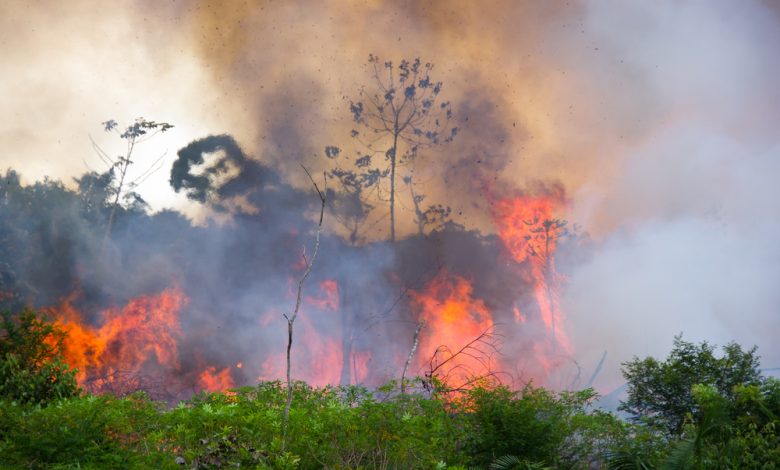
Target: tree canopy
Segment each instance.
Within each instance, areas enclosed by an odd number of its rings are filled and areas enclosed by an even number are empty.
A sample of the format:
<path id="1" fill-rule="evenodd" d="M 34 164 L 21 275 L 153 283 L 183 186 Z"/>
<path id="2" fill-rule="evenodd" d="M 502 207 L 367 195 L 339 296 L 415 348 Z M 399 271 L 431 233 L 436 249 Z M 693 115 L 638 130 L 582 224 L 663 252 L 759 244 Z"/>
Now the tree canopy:
<path id="1" fill-rule="evenodd" d="M 723 355 L 719 357 L 715 354 L 716 348 L 705 341 L 697 345 L 683 340 L 681 336 L 676 336 L 669 356 L 663 362 L 651 357 L 640 359 L 636 357 L 623 364 L 622 372 L 628 383 L 628 398 L 619 406 L 619 410 L 627 412 L 636 420 L 646 421 L 662 427 L 671 435 L 679 435 L 690 416 L 696 416 L 701 412 L 694 395 L 694 386 L 701 385 L 710 386 L 725 397 L 733 400 L 738 386 L 760 385 L 762 381 L 756 347 L 744 351 L 741 346 L 732 342 L 723 347 Z"/>

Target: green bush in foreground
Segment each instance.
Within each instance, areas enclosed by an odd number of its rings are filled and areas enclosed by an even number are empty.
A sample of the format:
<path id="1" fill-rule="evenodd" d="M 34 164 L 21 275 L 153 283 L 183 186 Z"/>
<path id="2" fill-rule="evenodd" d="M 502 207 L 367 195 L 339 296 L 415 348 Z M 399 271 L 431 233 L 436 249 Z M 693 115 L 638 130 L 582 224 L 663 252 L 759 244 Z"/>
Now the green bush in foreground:
<path id="1" fill-rule="evenodd" d="M 65 364 L 62 358 L 63 344 L 65 333 L 54 324 L 47 321 L 31 311 L 25 311 L 16 317 L 4 312 L 0 326 L 0 399 L 30 403 L 45 404 L 50 401 L 77 396 L 80 392 L 75 377 L 75 371 Z"/>
<path id="2" fill-rule="evenodd" d="M 727 347 L 723 359 L 717 358 L 708 344 L 694 345 L 677 340 L 669 358 L 663 363 L 651 358 L 626 363 L 629 388 L 627 407 L 637 418 L 633 424 L 592 407 L 596 394 L 591 390 L 556 393 L 530 385 L 516 391 L 499 385 L 476 381 L 474 388 L 449 395 L 445 392 L 400 393 L 396 382 L 371 392 L 358 386 L 313 388 L 300 381 L 293 385 L 293 404 L 285 434 L 282 418 L 287 389 L 278 380 L 222 393 L 203 393 L 173 408 L 153 401 L 142 392 L 124 397 L 81 395 L 70 369 L 60 364 L 63 333 L 33 313 L 26 312 L 15 318 L 4 316 L 0 341 L 0 469 L 181 469 L 251 468 L 258 469 L 434 469 L 441 470 L 490 469 L 627 469 L 780 468 L 780 381 L 759 376 L 757 356 L 732 344 Z M 418 380 L 408 390 L 426 390 Z"/>
<path id="3" fill-rule="evenodd" d="M 282 441 L 282 413 L 286 391 L 280 382 L 268 382 L 227 393 L 202 394 L 170 410 L 139 393 L 123 398 L 87 396 L 62 400 L 46 406 L 0 402 L 0 463 L 8 468 L 211 468 L 271 468 L 275 469 L 354 468 L 463 468 L 518 461 L 535 469 L 551 465 L 569 468 L 586 468 L 598 460 L 602 447 L 622 435 L 624 425 L 608 414 L 585 412 L 585 407 L 594 395 L 590 392 L 560 395 L 529 387 L 517 393 L 502 387 L 475 389 L 452 401 L 399 393 L 389 387 L 373 393 L 358 387 L 312 388 L 303 383 L 296 383 L 286 445 Z"/>

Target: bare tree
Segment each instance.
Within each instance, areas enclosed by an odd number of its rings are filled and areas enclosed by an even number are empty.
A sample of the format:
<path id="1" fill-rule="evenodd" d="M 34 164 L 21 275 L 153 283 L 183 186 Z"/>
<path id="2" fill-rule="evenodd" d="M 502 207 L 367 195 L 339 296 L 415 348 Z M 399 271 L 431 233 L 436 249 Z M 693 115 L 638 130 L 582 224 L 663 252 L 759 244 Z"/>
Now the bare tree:
<path id="1" fill-rule="evenodd" d="M 307 169 L 302 166 L 312 183 L 321 201 L 320 212 L 316 232 L 313 253 L 310 259 L 306 256 L 305 246 L 302 254 L 305 267 L 304 272 L 298 282 L 295 306 L 293 311 L 290 315 L 284 314 L 287 323 L 288 339 L 286 353 L 286 377 L 287 395 L 283 417 L 283 446 L 286 442 L 287 430 L 292 399 L 293 387 L 291 377 L 291 351 L 293 340 L 293 327 L 299 313 L 301 304 L 303 287 L 306 280 L 311 273 L 319 251 L 321 234 L 326 203 L 326 194 L 320 189 Z"/>
<path id="2" fill-rule="evenodd" d="M 164 132 L 174 127 L 169 123 L 150 121 L 143 118 L 139 118 L 121 132 L 115 120 L 109 120 L 102 123 L 106 132 L 116 132 L 120 138 L 126 141 L 126 152 L 113 159 L 92 140 L 93 147 L 101 158 L 109 167 L 109 171 L 114 177 L 115 182 L 110 192 L 113 198 L 104 236 L 104 241 L 109 237 L 116 217 L 116 213 L 122 198 L 139 201 L 140 197 L 133 190 L 152 174 L 160 168 L 164 154 L 151 163 L 143 172 L 131 181 L 127 181 L 129 166 L 134 163 L 132 158 L 136 145 L 148 140 L 159 132 Z M 130 189 L 130 193 L 126 191 L 126 187 Z"/>
<path id="3" fill-rule="evenodd" d="M 377 56 L 370 55 L 368 62 L 372 72 L 372 87 L 360 89 L 358 99 L 349 103 L 354 123 L 363 129 L 365 135 L 356 129 L 351 130 L 351 134 L 367 152 L 355 161 L 357 167 L 380 169 L 379 174 L 383 177 L 389 177 L 390 240 L 394 242 L 396 234 L 396 180 L 397 168 L 414 160 L 421 149 L 434 146 L 452 141 L 457 132 L 457 128 L 448 126 L 452 116 L 450 102 L 438 102 L 443 82 L 434 82 L 429 75 L 433 68 L 433 63 L 424 63 L 418 58 L 411 60 L 402 60 L 397 66 L 390 61 L 381 62 Z M 335 159 L 341 153 L 339 147 L 329 147 L 325 155 Z M 375 164 L 372 159 L 378 154 L 383 154 L 385 163 Z"/>

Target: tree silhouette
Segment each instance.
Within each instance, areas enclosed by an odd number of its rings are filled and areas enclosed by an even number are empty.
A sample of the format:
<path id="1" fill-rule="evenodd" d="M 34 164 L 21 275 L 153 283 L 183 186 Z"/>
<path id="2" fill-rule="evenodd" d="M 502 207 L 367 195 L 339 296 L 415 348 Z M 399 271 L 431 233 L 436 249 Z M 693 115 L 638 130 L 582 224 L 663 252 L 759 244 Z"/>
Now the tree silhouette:
<path id="1" fill-rule="evenodd" d="M 98 154 L 109 167 L 109 172 L 114 182 L 110 190 L 110 195 L 113 199 L 105 231 L 104 240 L 110 236 L 111 231 L 121 199 L 125 199 L 132 205 L 138 205 L 144 202 L 133 190 L 149 176 L 160 168 L 163 155 L 148 166 L 141 174 L 131 181 L 127 181 L 127 175 L 130 165 L 134 163 L 131 159 L 136 145 L 148 140 L 159 132 L 164 132 L 174 127 L 169 123 L 150 121 L 143 118 L 137 118 L 134 123 L 128 126 L 122 132 L 118 128 L 118 123 L 114 120 L 109 120 L 102 123 L 105 132 L 116 132 L 120 138 L 126 141 L 127 148 L 124 154 L 113 159 L 93 141 L 93 146 Z"/>
<path id="2" fill-rule="evenodd" d="M 418 58 L 402 61 L 396 65 L 391 61 L 382 62 L 372 54 L 368 61 L 372 74 L 371 86 L 360 88 L 357 100 L 349 100 L 353 123 L 363 130 L 353 129 L 350 134 L 366 152 L 355 160 L 356 175 L 368 174 L 370 169 L 377 178 L 357 179 L 366 188 L 378 185 L 379 179 L 389 178 L 390 240 L 394 242 L 396 235 L 396 178 L 398 167 L 410 163 L 417 157 L 420 150 L 450 142 L 456 136 L 457 128 L 448 126 L 453 115 L 449 101 L 438 102 L 443 83 L 431 80 L 432 63 L 424 63 Z M 330 145 L 326 150 L 326 157 L 336 160 L 341 154 L 341 149 Z M 383 163 L 376 163 L 373 158 L 380 154 L 384 156 Z M 343 173 L 352 170 L 337 169 Z"/>
<path id="3" fill-rule="evenodd" d="M 424 209 L 422 204 L 426 196 L 415 191 L 414 186 L 413 176 L 411 175 L 404 177 L 403 181 L 409 187 L 415 213 L 418 232 L 419 235 L 423 235 L 427 226 L 440 226 L 446 222 L 451 213 L 451 207 L 440 204 L 433 204 Z"/>

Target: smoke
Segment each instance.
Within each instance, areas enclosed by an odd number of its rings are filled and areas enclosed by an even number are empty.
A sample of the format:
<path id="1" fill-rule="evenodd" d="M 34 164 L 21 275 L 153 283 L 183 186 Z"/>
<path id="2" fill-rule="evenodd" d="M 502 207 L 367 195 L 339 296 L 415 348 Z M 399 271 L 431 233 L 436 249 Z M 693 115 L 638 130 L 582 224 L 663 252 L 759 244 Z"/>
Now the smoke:
<path id="1" fill-rule="evenodd" d="M 780 34 L 777 14 L 762 3 L 691 2 L 684 5 L 629 3 L 591 5 L 586 24 L 601 37 L 600 48 L 622 59 L 632 70 L 645 92 L 625 94 L 625 88 L 616 88 L 612 99 L 638 99 L 651 104 L 645 113 L 635 109 L 631 123 L 642 131 L 611 156 L 610 166 L 602 177 L 592 177 L 574 195 L 574 218 L 599 235 L 584 263 L 573 266 L 564 300 L 573 332 L 588 331 L 587 339 L 574 334 L 576 347 L 583 360 L 595 363 L 604 349 L 609 353 L 602 384 L 607 388 L 618 386 L 617 365 L 634 355 L 663 355 L 669 350 L 673 334 L 683 333 L 687 340 L 707 340 L 720 344 L 733 340 L 747 346 L 757 345 L 765 367 L 775 367 L 780 357 L 772 332 L 778 328 L 777 260 L 780 255 L 776 242 L 780 227 L 776 214 L 779 145 L 776 130 L 780 92 L 772 80 L 780 70 L 776 47 Z"/>
<path id="2" fill-rule="evenodd" d="M 408 189 L 399 185 L 399 232 L 409 238 L 396 249 L 380 242 L 386 235 L 386 202 L 379 193 L 365 234 L 369 243 L 363 251 L 352 248 L 332 216 L 322 269 L 340 279 L 341 308 L 352 311 L 355 347 L 368 349 L 375 337 L 361 333 L 373 323 L 358 312 L 383 313 L 400 294 L 389 278 L 399 276 L 408 284 L 432 278 L 440 265 L 475 282 L 475 290 L 501 318 L 511 321 L 513 304 L 533 305 L 529 284 L 503 260 L 485 192 L 532 191 L 535 185 L 565 187 L 571 206 L 559 215 L 591 235 L 561 244 L 557 265 L 566 277 L 562 305 L 576 358 L 585 371 L 593 370 L 605 349 L 609 356 L 595 384 L 604 392 L 620 384 L 619 363 L 635 355 L 664 354 L 680 331 L 689 339 L 757 344 L 768 368 L 780 364 L 780 353 L 770 334 L 776 329 L 779 224 L 777 220 L 780 90 L 774 83 L 780 69 L 780 15 L 773 1 L 701 1 L 687 2 L 379 2 L 250 2 L 225 8 L 212 2 L 100 6 L 70 1 L 68 8 L 2 6 L 0 51 L 6 61 L 0 84 L 11 91 L 0 115 L 0 140 L 7 149 L 1 161 L 33 179 L 45 174 L 66 179 L 97 165 L 84 134 L 108 117 L 125 121 L 141 115 L 175 124 L 171 139 L 144 154 L 183 148 L 190 164 L 178 167 L 181 186 L 202 195 L 196 203 L 170 191 L 161 173 L 140 189 L 155 208 L 176 207 L 204 224 L 194 228 L 180 215 L 167 212 L 118 226 L 111 259 L 95 252 L 89 220 L 68 231 L 67 246 L 79 247 L 51 266 L 65 269 L 96 305 L 127 298 L 178 278 L 187 278 L 185 290 L 194 296 L 183 322 L 230 330 L 236 342 L 218 347 L 205 338 L 196 348 L 234 361 L 253 345 L 275 341 L 256 320 L 262 305 L 286 305 L 290 274 L 310 229 L 314 198 L 301 162 L 317 177 L 332 164 L 322 155 L 325 145 L 346 146 L 351 128 L 347 104 L 371 78 L 364 62 L 370 52 L 394 61 L 418 56 L 435 64 L 433 75 L 444 83 L 442 98 L 451 101 L 460 132 L 453 144 L 425 151 L 413 169 L 426 203 L 450 205 L 454 224 L 427 240 L 415 236 L 414 209 Z M 18 272 L 52 299 L 77 286 Z M 409 337 L 415 319 L 404 317 L 393 323 L 380 334 Z M 231 216 L 223 227 L 201 215 L 217 212 Z M 335 324 L 322 315 L 313 327 L 325 330 Z M 514 359 L 529 354 L 515 341 Z M 172 165 L 178 156 L 172 150 L 164 162 Z M 402 350 L 388 338 L 380 345 Z M 117 275 L 119 264 L 134 276 Z"/>

